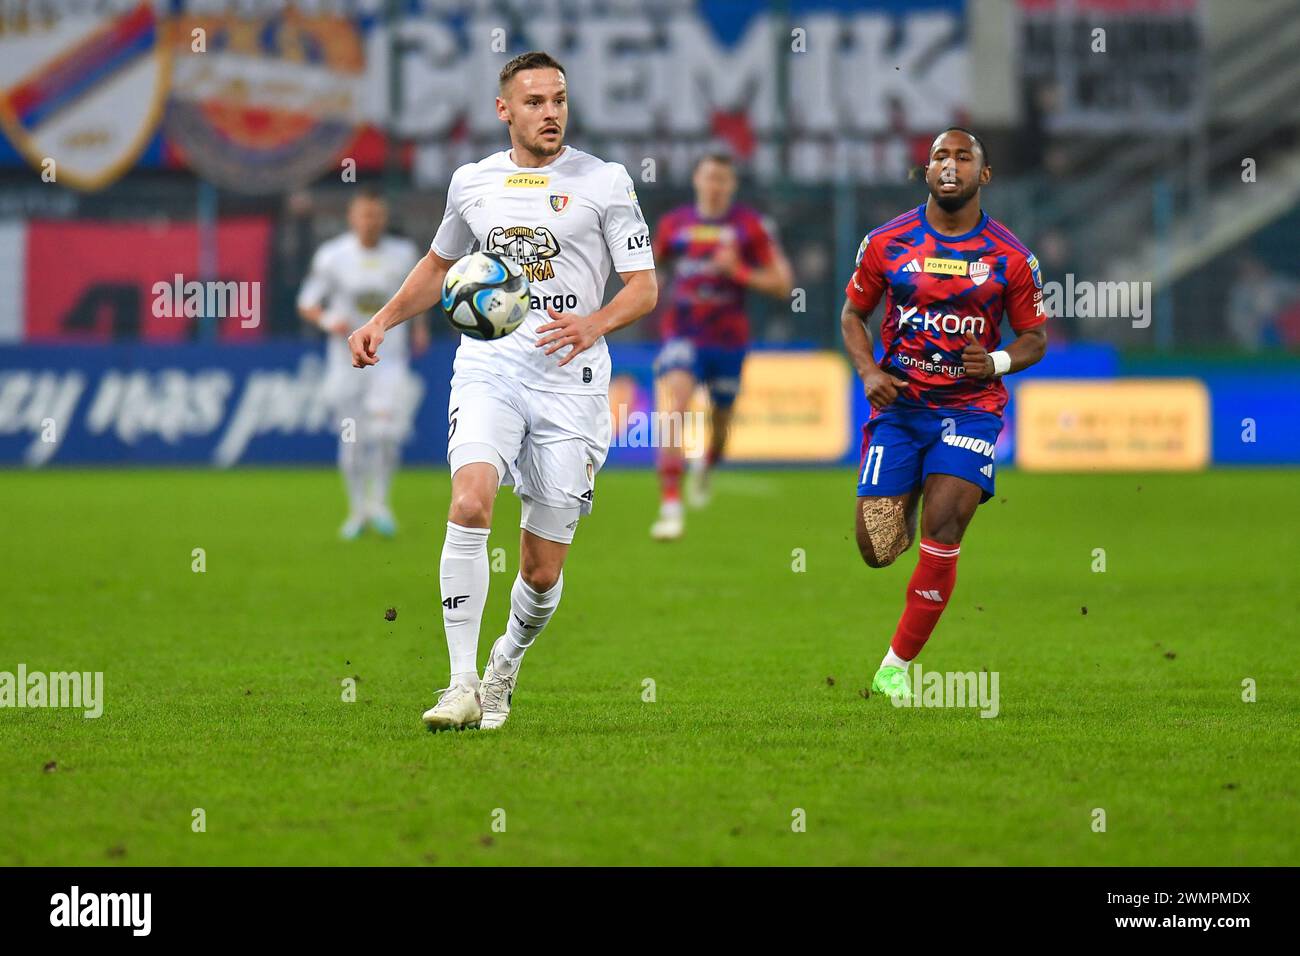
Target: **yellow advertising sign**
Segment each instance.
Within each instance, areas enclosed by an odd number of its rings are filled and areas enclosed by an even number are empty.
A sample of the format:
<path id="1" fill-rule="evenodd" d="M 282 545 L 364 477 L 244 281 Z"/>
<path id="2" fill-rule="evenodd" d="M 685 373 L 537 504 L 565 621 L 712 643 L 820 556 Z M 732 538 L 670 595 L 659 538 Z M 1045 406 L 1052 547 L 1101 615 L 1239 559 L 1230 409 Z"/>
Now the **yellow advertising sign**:
<path id="1" fill-rule="evenodd" d="M 727 450 L 728 461 L 782 461 L 821 462 L 838 460 L 848 451 L 852 411 L 849 366 L 837 352 L 754 352 L 746 359 Z M 687 435 L 687 455 L 699 454 L 707 447 L 708 437 L 706 428 L 704 435 Z M 707 410 L 706 391 L 699 389 L 689 410 L 701 412 Z"/>
<path id="2" fill-rule="evenodd" d="M 1078 471 L 1196 470 L 1205 467 L 1210 459 L 1210 397 L 1203 382 L 1193 379 L 1134 379 L 1126 380 L 1036 380 L 1023 383 L 1015 393 L 1016 465 L 1030 471 Z"/>

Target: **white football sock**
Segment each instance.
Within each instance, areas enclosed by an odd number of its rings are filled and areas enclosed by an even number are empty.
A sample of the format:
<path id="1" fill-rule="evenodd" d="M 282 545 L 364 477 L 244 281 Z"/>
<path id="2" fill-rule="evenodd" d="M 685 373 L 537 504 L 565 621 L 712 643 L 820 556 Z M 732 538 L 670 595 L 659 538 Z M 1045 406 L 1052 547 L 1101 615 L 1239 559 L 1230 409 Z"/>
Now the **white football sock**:
<path id="1" fill-rule="evenodd" d="M 906 670 L 910 662 L 901 658 L 895 654 L 891 646 L 881 663 L 880 667 L 892 666 Z"/>
<path id="2" fill-rule="evenodd" d="M 481 620 L 488 590 L 489 566 L 487 547 L 489 529 L 464 527 L 449 521 L 440 562 L 440 579 L 444 624 L 453 680 L 474 687 L 478 687 L 477 652 Z"/>
<path id="3" fill-rule="evenodd" d="M 537 592 L 525 582 L 521 575 L 517 575 L 511 594 L 511 609 L 505 641 L 500 642 L 500 652 L 510 670 L 517 669 L 527 649 L 545 628 L 558 606 L 563 590 L 563 572 L 549 591 Z"/>
<path id="4" fill-rule="evenodd" d="M 364 516 L 366 496 L 366 465 L 365 460 L 366 450 L 358 436 L 353 436 L 358 440 L 348 441 L 340 439 L 338 453 L 338 463 L 343 476 L 350 508 L 350 517 Z"/>
<path id="5" fill-rule="evenodd" d="M 389 492 L 393 477 L 400 462 L 400 445 L 396 439 L 385 435 L 369 443 L 368 468 L 370 483 L 369 512 L 373 514 L 385 514 L 389 512 Z"/>

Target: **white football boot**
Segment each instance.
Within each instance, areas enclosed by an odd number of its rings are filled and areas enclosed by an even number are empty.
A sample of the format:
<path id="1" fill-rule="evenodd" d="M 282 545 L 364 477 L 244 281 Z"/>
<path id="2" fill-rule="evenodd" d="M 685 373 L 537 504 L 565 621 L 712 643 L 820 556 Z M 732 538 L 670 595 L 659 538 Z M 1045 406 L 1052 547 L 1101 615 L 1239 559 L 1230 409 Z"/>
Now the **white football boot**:
<path id="1" fill-rule="evenodd" d="M 662 502 L 657 521 L 653 524 L 650 533 L 652 538 L 656 540 L 675 540 L 681 538 L 684 533 L 684 509 L 681 501 Z"/>
<path id="2" fill-rule="evenodd" d="M 685 488 L 687 505 L 695 509 L 702 509 L 708 505 L 711 497 L 710 486 L 711 471 L 704 456 L 689 459 Z"/>
<path id="3" fill-rule="evenodd" d="M 422 719 L 430 731 L 477 729 L 480 725 L 483 715 L 479 691 L 463 684 L 454 683 L 449 687 L 441 690 L 438 702 L 423 714 Z"/>
<path id="4" fill-rule="evenodd" d="M 480 693 L 482 708 L 481 729 L 499 729 L 509 716 L 513 693 L 518 673 L 518 662 L 512 671 L 503 657 L 499 659 L 496 651 L 499 644 L 508 638 L 504 635 L 494 642 L 480 685 Z"/>
<path id="5" fill-rule="evenodd" d="M 339 530 L 339 538 L 345 541 L 352 541 L 358 539 L 366 528 L 366 518 L 360 515 L 350 514 Z"/>

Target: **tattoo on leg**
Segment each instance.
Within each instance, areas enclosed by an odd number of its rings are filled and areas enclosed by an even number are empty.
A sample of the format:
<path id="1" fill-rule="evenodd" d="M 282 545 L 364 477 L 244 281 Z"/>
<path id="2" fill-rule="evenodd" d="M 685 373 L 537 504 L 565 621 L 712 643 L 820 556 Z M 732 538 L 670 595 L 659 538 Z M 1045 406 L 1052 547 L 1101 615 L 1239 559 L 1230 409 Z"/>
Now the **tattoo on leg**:
<path id="1" fill-rule="evenodd" d="M 905 510 L 904 501 L 898 498 L 867 498 L 861 501 L 861 524 L 865 532 L 875 559 L 875 566 L 884 568 L 909 548 L 912 540 L 911 525 Z"/>

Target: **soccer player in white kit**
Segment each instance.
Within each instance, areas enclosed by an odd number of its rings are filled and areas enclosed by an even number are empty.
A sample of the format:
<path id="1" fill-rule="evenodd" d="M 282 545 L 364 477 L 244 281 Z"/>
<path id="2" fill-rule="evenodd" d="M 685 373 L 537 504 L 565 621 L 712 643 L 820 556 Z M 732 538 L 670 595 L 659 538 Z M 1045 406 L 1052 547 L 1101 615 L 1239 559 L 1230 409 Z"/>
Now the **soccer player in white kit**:
<path id="1" fill-rule="evenodd" d="M 407 330 L 403 327 L 389 337 L 385 366 L 368 374 L 354 368 L 346 337 L 387 302 L 420 258 L 418 247 L 409 240 L 385 234 L 388 219 L 386 203 L 379 194 L 364 187 L 350 202 L 347 215 L 349 231 L 322 244 L 314 256 L 297 301 L 301 316 L 327 333 L 325 394 L 340 434 L 338 460 L 347 492 L 349 513 L 339 533 L 346 541 L 357 538 L 367 525 L 386 537 L 397 531 L 388 498 L 389 489 L 400 460 L 400 448 L 409 427 L 410 398 L 405 391 L 412 387 Z M 418 353 L 427 343 L 427 328 L 422 315 L 414 326 L 413 344 Z"/>
<path id="2" fill-rule="evenodd" d="M 511 60 L 501 71 L 495 110 L 510 132 L 511 148 L 457 169 L 450 182 L 445 215 L 428 251 L 391 300 L 349 339 L 355 365 L 373 366 L 390 329 L 438 302 L 446 270 L 475 247 L 514 258 L 530 280 L 531 310 L 519 329 L 496 342 L 462 338 L 455 361 L 449 409 L 448 461 L 452 475 L 452 497 L 440 568 L 444 624 L 450 657 L 451 683 L 422 718 L 430 729 L 495 728 L 506 722 L 522 657 L 551 619 L 563 591 L 562 569 L 580 517 L 591 510 L 595 477 L 605 460 L 611 435 L 608 393 L 610 362 L 604 335 L 634 322 L 654 309 L 658 297 L 650 235 L 626 169 L 563 144 L 568 108 L 565 69 L 548 54 L 530 51 Z M 508 482 L 522 500 L 520 571 L 513 585 L 507 631 L 493 644 L 481 681 L 477 673 L 478 638 L 489 578 L 487 544 L 495 495 Z M 625 283 L 608 304 L 601 305 L 611 267 Z"/>

